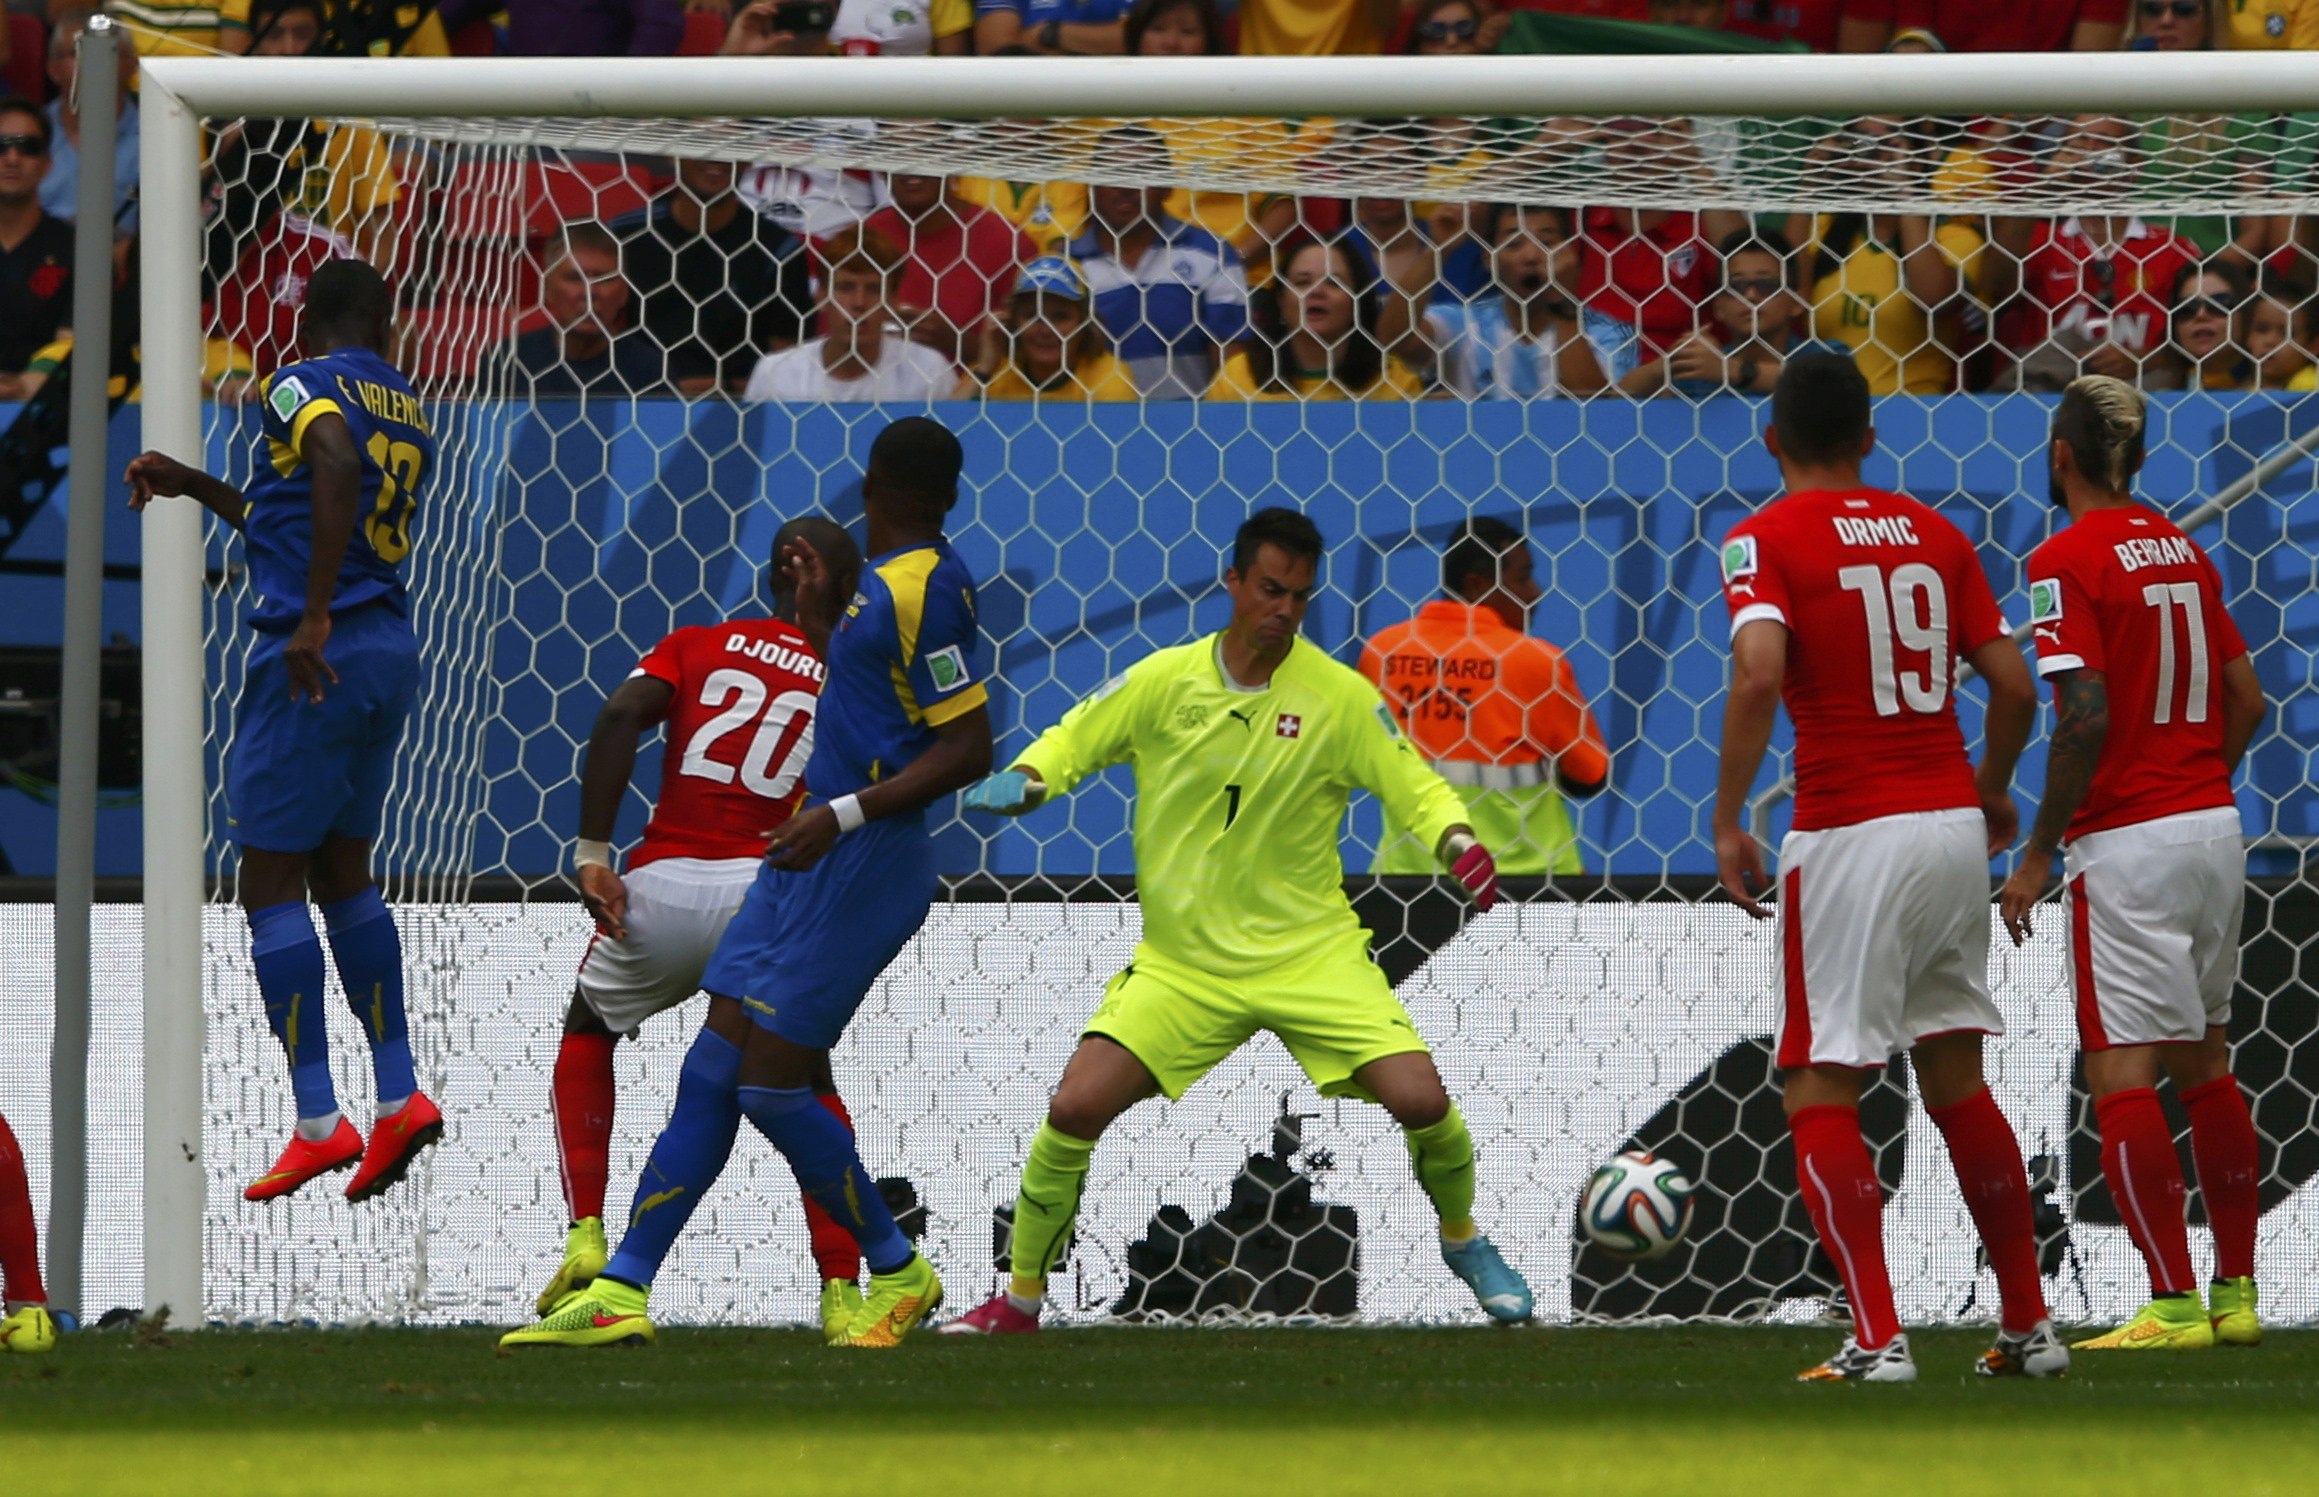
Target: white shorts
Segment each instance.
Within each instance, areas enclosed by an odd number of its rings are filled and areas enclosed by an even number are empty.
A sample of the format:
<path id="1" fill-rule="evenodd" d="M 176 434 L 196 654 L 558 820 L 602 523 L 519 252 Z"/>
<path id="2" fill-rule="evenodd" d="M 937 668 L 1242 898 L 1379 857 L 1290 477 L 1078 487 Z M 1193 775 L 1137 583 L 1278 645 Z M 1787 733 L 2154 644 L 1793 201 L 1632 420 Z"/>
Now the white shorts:
<path id="1" fill-rule="evenodd" d="M 2089 1052 L 2119 1046 L 2200 1040 L 2209 1026 L 2227 1026 L 2238 967 L 2246 878 L 2240 816 L 2236 808 L 2220 808 L 2169 816 L 2084 835 L 2068 844 L 2064 908 L 2069 919 L 2072 991 L 2082 1047 Z"/>
<path id="2" fill-rule="evenodd" d="M 576 986 L 580 996 L 614 1033 L 632 1032 L 652 1015 L 683 1002 L 699 991 L 704 968 L 759 870 L 761 860 L 665 858 L 624 876 L 629 899 L 624 940 L 595 935 L 581 962 Z"/>
<path id="3" fill-rule="evenodd" d="M 1933 1034 L 1964 1031 L 2001 1034 L 2005 1025 L 1989 994 L 1990 887 L 1984 821 L 1977 809 L 1896 815 L 1821 831 L 1790 833 L 1781 847 L 1779 915 L 1781 1017 L 1776 1060 L 1783 1068 L 1811 1064 L 1873 1068 Z"/>

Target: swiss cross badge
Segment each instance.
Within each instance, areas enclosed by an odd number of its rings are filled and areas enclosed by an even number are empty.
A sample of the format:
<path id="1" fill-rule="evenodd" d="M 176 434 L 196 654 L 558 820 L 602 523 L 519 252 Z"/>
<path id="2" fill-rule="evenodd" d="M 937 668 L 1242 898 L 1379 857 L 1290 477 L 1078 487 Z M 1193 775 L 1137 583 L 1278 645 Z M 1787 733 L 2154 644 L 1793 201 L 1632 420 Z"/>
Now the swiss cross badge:
<path id="1" fill-rule="evenodd" d="M 1301 729 L 1301 717 L 1293 714 L 1281 714 L 1276 720 L 1276 736 L 1286 739 L 1296 739 L 1300 737 Z"/>

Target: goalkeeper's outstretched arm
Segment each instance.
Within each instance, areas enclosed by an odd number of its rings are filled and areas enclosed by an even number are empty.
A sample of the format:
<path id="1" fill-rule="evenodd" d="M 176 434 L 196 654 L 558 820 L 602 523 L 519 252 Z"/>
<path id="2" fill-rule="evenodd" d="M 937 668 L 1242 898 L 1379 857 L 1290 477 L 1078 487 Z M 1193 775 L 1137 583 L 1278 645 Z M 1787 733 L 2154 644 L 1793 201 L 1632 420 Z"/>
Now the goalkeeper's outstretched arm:
<path id="1" fill-rule="evenodd" d="M 964 800 L 965 809 L 1010 816 L 1028 814 L 1052 796 L 1067 793 L 1082 777 L 1131 757 L 1136 723 L 1147 694 L 1146 674 L 1132 667 L 1077 704 L 1015 759 L 1008 769 L 971 788 Z"/>

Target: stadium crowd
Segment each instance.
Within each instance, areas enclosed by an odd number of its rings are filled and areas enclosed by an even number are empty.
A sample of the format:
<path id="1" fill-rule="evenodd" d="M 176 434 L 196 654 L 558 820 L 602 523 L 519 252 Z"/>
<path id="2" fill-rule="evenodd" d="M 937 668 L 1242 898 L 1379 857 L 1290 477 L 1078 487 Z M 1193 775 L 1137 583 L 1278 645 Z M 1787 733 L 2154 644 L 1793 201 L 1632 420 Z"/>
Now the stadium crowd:
<path id="1" fill-rule="evenodd" d="M 1731 209 L 1486 202 L 1505 158 L 1664 162 L 1698 155 L 1682 120 L 1544 121 L 1533 125 L 1351 120 L 1057 122 L 1084 137 L 1088 184 L 567 155 L 510 164 L 346 126 L 259 120 L 212 136 L 207 260 L 213 394 L 246 399 L 254 375 L 290 356 L 299 290 L 322 261 L 351 253 L 398 270 L 410 364 L 430 389 L 795 400 L 1645 398 L 1769 392 L 1785 357 L 1804 346 L 1848 347 L 1879 394 L 2058 388 L 2085 371 L 2158 389 L 2319 388 L 2312 317 L 2319 220 L 2284 217 L 1987 217 L 1979 213 L 1750 215 Z M 203 6 L 112 0 L 137 54 L 370 55 L 1207 55 L 1746 48 L 1993 51 L 2319 47 L 2319 0 L 1232 0 L 443 0 L 223 0 Z M 2302 116 L 1855 121 L 1809 146 L 1803 168 L 1850 173 L 1888 200 L 1962 198 L 1992 185 L 2070 190 L 2131 179 L 2207 198 L 2312 166 L 2319 124 Z M 70 350 L 70 222 L 80 161 L 72 50 L 93 9 L 11 0 L 0 107 L 0 400 L 29 398 Z M 1324 188 L 1333 167 L 1419 152 L 1439 199 L 1297 197 L 1148 185 L 1242 147 L 1294 151 Z M 118 125 L 116 382 L 132 389 L 138 106 L 130 61 Z"/>

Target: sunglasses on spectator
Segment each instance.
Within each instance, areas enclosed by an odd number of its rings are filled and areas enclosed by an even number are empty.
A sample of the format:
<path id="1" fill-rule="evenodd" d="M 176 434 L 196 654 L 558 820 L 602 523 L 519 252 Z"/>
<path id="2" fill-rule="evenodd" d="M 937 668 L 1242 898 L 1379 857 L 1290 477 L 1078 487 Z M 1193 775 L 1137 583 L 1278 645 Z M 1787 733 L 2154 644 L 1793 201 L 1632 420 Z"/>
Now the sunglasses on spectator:
<path id="1" fill-rule="evenodd" d="M 47 147 L 39 135 L 0 135 L 0 156 L 12 151 L 27 158 L 39 158 L 47 155 Z"/>
<path id="2" fill-rule="evenodd" d="M 1470 19 L 1457 21 L 1429 21 L 1416 26 L 1415 31 L 1417 39 L 1423 42 L 1434 43 L 1471 40 L 1478 35 L 1479 23 Z"/>
<path id="3" fill-rule="evenodd" d="M 2155 20 L 2162 18 L 2170 11 L 2176 19 L 2188 20 L 2198 16 L 2204 8 L 2205 0 L 2140 0 L 2138 8 L 2144 19 Z"/>
<path id="4" fill-rule="evenodd" d="M 1746 297 L 1766 299 L 1784 289 L 1784 282 L 1774 275 L 1769 277 L 1729 278 L 1724 282 L 1727 290 Z"/>
<path id="5" fill-rule="evenodd" d="M 2173 311 L 2173 315 L 2177 320 L 2203 314 L 2228 317 L 2234 314 L 2235 306 L 2228 301 L 2214 297 L 2196 297 L 2180 303 Z"/>

